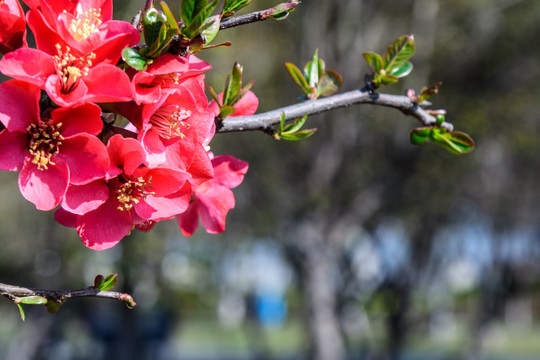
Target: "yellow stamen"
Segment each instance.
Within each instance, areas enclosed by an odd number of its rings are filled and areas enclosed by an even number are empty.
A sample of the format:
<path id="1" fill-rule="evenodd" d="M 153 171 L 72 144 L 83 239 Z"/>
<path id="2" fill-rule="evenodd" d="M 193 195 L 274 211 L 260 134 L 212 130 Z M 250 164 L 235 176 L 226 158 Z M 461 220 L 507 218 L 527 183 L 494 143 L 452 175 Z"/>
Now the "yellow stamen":
<path id="1" fill-rule="evenodd" d="M 48 169 L 48 165 L 55 165 L 51 157 L 58 155 L 63 138 L 59 131 L 63 123 L 52 124 L 52 119 L 47 121 L 40 120 L 37 124 L 30 124 L 26 129 L 30 137 L 30 142 L 28 148 L 29 153 L 32 157 L 32 163 L 36 165 L 38 169 L 42 171 Z"/>

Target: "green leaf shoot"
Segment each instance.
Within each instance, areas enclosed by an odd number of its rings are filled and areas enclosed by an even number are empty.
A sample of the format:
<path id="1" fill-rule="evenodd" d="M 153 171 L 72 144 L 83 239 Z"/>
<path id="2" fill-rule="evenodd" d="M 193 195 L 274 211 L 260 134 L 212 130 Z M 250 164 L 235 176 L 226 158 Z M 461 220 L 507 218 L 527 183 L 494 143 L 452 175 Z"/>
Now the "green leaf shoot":
<path id="1" fill-rule="evenodd" d="M 97 290 L 102 291 L 106 291 L 112 289 L 116 284 L 118 280 L 118 278 L 117 274 L 111 274 L 106 276 L 103 280 L 96 285 L 96 279 L 94 285 Z"/>
<path id="2" fill-rule="evenodd" d="M 383 56 L 384 65 L 384 69 L 388 74 L 392 74 L 396 69 L 400 68 L 406 64 L 413 55 L 415 50 L 415 46 L 414 37 L 411 35 L 404 35 L 393 42 L 386 50 Z"/>
<path id="3" fill-rule="evenodd" d="M 371 52 L 366 52 L 362 54 L 364 58 L 371 70 L 375 73 L 379 72 L 383 68 L 384 64 L 381 55 Z"/>

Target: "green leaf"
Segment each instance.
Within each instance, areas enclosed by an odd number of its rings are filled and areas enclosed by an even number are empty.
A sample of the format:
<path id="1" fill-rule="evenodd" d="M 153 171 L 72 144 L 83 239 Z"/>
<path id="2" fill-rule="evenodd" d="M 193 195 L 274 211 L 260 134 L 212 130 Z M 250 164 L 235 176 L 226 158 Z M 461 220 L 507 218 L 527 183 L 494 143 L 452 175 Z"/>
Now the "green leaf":
<path id="1" fill-rule="evenodd" d="M 122 50 L 122 57 L 125 62 L 130 66 L 135 69 L 139 71 L 143 71 L 147 68 L 148 60 L 137 51 L 131 48 L 127 47 Z"/>
<path id="2" fill-rule="evenodd" d="M 212 17 L 207 19 L 208 25 L 202 32 L 202 33 L 205 38 L 205 44 L 207 44 L 211 42 L 217 35 L 220 29 L 220 15 L 216 15 Z"/>
<path id="3" fill-rule="evenodd" d="M 218 95 L 215 90 L 211 86 L 207 85 L 207 87 L 213 100 L 220 106 L 222 105 L 220 100 L 219 99 Z"/>
<path id="4" fill-rule="evenodd" d="M 188 26 L 191 24 L 195 11 L 197 4 L 199 4 L 203 3 L 203 0 L 182 0 L 181 5 L 180 12 L 182 21 Z"/>
<path id="5" fill-rule="evenodd" d="M 237 102 L 241 100 L 244 95 L 248 92 L 255 83 L 255 80 L 252 80 L 242 88 L 238 94 L 233 100 L 231 105 L 235 105 Z"/>
<path id="6" fill-rule="evenodd" d="M 290 1 L 288 2 L 279 4 L 273 7 L 269 13 L 269 17 L 273 18 L 276 20 L 284 20 L 288 16 L 290 12 L 294 11 L 295 7 L 300 3 L 297 1 Z"/>
<path id="7" fill-rule="evenodd" d="M 285 65 L 289 74 L 294 82 L 300 87 L 305 94 L 309 97 L 313 94 L 315 89 L 310 87 L 304 76 L 300 70 L 297 66 L 289 62 L 286 62 Z"/>
<path id="8" fill-rule="evenodd" d="M 105 291 L 109 290 L 115 286 L 118 280 L 117 274 L 110 274 L 98 285 L 100 286 L 96 286 L 96 289 L 100 291 Z"/>
<path id="9" fill-rule="evenodd" d="M 411 143 L 415 145 L 419 145 L 424 143 L 430 140 L 430 136 L 432 129 L 432 127 L 422 127 L 414 129 L 413 129 L 410 134 L 410 139 Z"/>
<path id="10" fill-rule="evenodd" d="M 317 92 L 319 97 L 323 97 L 332 95 L 336 93 L 342 85 L 343 79 L 340 74 L 333 70 L 329 70 L 323 74 L 321 78 L 320 77 L 319 83 L 317 87 Z"/>
<path id="11" fill-rule="evenodd" d="M 160 4 L 163 10 L 163 12 L 167 20 L 167 22 L 170 28 L 176 30 L 177 34 L 180 31 L 177 20 L 175 18 L 167 4 L 163 1 L 161 1 Z"/>
<path id="12" fill-rule="evenodd" d="M 39 296 L 27 296 L 19 298 L 20 302 L 20 303 L 30 305 L 42 305 L 47 303 L 47 299 L 45 297 Z"/>
<path id="13" fill-rule="evenodd" d="M 462 154 L 470 152 L 474 149 L 475 145 L 474 141 L 468 134 L 461 132 L 456 131 L 450 132 L 443 131 L 442 129 L 433 129 L 431 135 L 431 139 L 437 144 L 441 145 L 451 152 L 455 154 Z"/>
<path id="14" fill-rule="evenodd" d="M 48 301 L 46 305 L 47 311 L 50 313 L 54 313 L 58 312 L 62 304 L 63 303 L 52 301 Z"/>
<path id="15" fill-rule="evenodd" d="M 232 105 L 232 102 L 239 93 L 241 89 L 242 85 L 242 72 L 243 70 L 241 65 L 237 61 L 233 66 L 232 71 L 226 78 L 224 90 L 223 95 L 223 105 Z"/>
<path id="16" fill-rule="evenodd" d="M 381 75 L 383 76 L 378 76 L 378 80 L 380 85 L 390 85 L 398 82 L 400 80 L 396 77 L 391 75 Z M 377 79 L 377 76 L 376 77 Z"/>
<path id="17" fill-rule="evenodd" d="M 398 68 L 395 68 L 388 74 L 396 77 L 399 78 L 407 76 L 413 69 L 413 66 L 411 62 L 407 62 L 402 66 Z"/>
<path id="18" fill-rule="evenodd" d="M 223 119 L 228 116 L 233 114 L 235 110 L 234 109 L 233 107 L 228 105 L 223 105 L 225 106 L 220 107 L 220 113 L 219 115 L 221 119 Z"/>
<path id="19" fill-rule="evenodd" d="M 318 129 L 307 129 L 298 132 L 292 133 L 287 133 L 281 134 L 280 133 L 279 138 L 284 140 L 295 141 L 301 140 L 309 137 L 313 135 L 317 130 Z"/>
<path id="20" fill-rule="evenodd" d="M 438 82 L 428 87 L 424 87 L 421 91 L 420 95 L 418 97 L 417 102 L 419 103 L 430 98 L 431 97 L 439 93 L 439 89 L 442 85 L 442 82 Z"/>
<path id="21" fill-rule="evenodd" d="M 294 123 L 284 126 L 281 131 L 281 134 L 286 133 L 293 133 L 298 131 L 304 124 L 308 116 L 308 113 L 303 116 L 295 120 Z"/>
<path id="22" fill-rule="evenodd" d="M 20 314 L 21 318 L 24 323 L 25 320 L 25 314 L 22 306 L 20 305 L 22 304 L 17 303 L 16 306 L 17 304 Z"/>
<path id="23" fill-rule="evenodd" d="M 222 12 L 224 17 L 228 17 L 234 15 L 237 11 L 246 6 L 250 3 L 250 0 L 226 0 L 224 3 L 223 10 Z"/>
<path id="24" fill-rule="evenodd" d="M 305 65 L 304 70 L 304 75 L 310 87 L 316 87 L 319 81 L 319 65 L 318 50 L 317 48 L 312 56 L 312 59 Z"/>
<path id="25" fill-rule="evenodd" d="M 366 52 L 362 54 L 364 55 L 363 56 L 370 68 L 374 73 L 378 72 L 382 69 L 384 65 L 382 57 L 379 54 L 371 52 Z"/>
<path id="26" fill-rule="evenodd" d="M 400 68 L 407 63 L 414 53 L 415 49 L 414 37 L 411 35 L 406 35 L 397 39 L 389 46 L 385 52 L 383 57 L 384 65 L 384 69 L 388 74 L 392 74 L 395 68 Z"/>

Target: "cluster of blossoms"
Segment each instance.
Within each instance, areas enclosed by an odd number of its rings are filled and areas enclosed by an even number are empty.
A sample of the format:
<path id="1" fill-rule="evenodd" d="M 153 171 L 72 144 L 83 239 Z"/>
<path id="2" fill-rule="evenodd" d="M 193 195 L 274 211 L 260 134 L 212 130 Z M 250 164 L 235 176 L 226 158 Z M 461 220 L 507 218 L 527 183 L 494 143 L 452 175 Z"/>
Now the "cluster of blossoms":
<path id="1" fill-rule="evenodd" d="M 138 45 L 140 38 L 138 30 L 128 22 L 112 20 L 112 0 L 24 0 L 29 9 L 25 15 L 17 0 L 0 0 L 0 50 L 4 54 L 0 62 L 0 71 L 11 79 L 0 84 L 0 152 L 0 169 L 19 172 L 18 184 L 22 195 L 40 210 L 48 211 L 56 208 L 55 219 L 63 225 L 75 228 L 85 245 L 98 251 L 114 246 L 134 229 L 148 230 L 158 221 L 176 218 L 183 234 L 190 235 L 196 230 L 200 221 L 209 233 L 224 231 L 227 212 L 234 207 L 235 201 L 231 189 L 240 184 L 248 167 L 247 163 L 228 155 L 213 156 L 208 145 L 215 132 L 215 120 L 220 107 L 206 99 L 204 72 L 210 69 L 210 65 L 191 54 L 182 57 L 164 52 L 143 71 L 120 66 L 122 49 Z M 250 115 L 256 111 L 257 98 L 251 93 L 235 105 L 235 115 Z M 27 47 L 26 25 L 35 37 L 36 48 Z"/>

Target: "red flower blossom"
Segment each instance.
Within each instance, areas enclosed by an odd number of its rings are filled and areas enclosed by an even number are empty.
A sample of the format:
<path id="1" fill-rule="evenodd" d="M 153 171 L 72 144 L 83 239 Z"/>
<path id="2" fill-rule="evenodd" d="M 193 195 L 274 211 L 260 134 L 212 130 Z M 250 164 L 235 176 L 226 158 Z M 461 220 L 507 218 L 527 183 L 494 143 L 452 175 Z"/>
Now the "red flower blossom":
<path id="1" fill-rule="evenodd" d="M 125 72 L 115 66 L 124 47 L 136 44 L 139 40 L 139 34 L 129 23 L 111 20 L 111 0 L 74 2 L 65 0 L 61 1 L 42 0 L 38 9 L 32 9 L 27 13 L 28 24 L 35 36 L 38 49 L 22 48 L 7 54 L 0 60 L 0 71 L 8 76 L 34 84 L 45 90 L 51 99 L 60 106 L 68 106 L 86 102 L 110 102 L 131 100 L 131 88 L 129 78 Z"/>
<path id="2" fill-rule="evenodd" d="M 225 219 L 227 214 L 235 205 L 234 195 L 230 189 L 236 187 L 241 183 L 248 168 L 247 162 L 240 160 L 228 155 L 223 155 L 212 158 L 212 164 L 214 168 L 214 178 L 204 182 L 194 188 L 193 195 L 193 199 L 188 209 L 183 213 L 177 216 L 177 220 L 182 232 L 186 236 L 190 236 L 198 229 L 199 217 L 203 226 L 208 233 L 217 233 L 225 231 Z"/>
<path id="3" fill-rule="evenodd" d="M 84 185 L 74 185 L 70 186 L 62 203 L 62 208 L 56 212 L 55 219 L 66 226 L 75 227 L 83 242 L 86 246 L 95 250 L 104 250 L 115 245 L 137 225 L 144 226 L 150 221 L 158 221 L 171 218 L 175 215 L 182 212 L 187 208 L 191 191 L 190 186 L 186 181 L 190 176 L 187 172 L 165 168 L 149 168 L 143 165 L 145 158 L 145 151 L 136 139 L 124 138 L 119 135 L 115 135 L 109 139 L 107 147 L 111 161 L 111 166 L 106 178 Z"/>
<path id="4" fill-rule="evenodd" d="M 5 0 L 0 2 L 0 53 L 6 53 L 27 45 L 26 40 L 26 24 L 23 11 L 18 1 L 16 0 Z"/>
<path id="5" fill-rule="evenodd" d="M 59 204 L 65 193 L 69 184 L 84 184 L 99 178 L 104 177 L 109 166 L 109 158 L 104 145 L 95 135 L 99 134 L 102 128 L 101 109 L 93 104 L 85 104 L 75 107 L 54 109 L 41 116 L 39 108 L 40 88 L 18 80 L 11 80 L 0 84 L 0 120 L 5 127 L 0 133 L 0 150 L 5 155 L 0 158 L 0 170 L 21 171 L 19 177 L 19 187 L 23 196 L 34 204 L 38 210 L 51 210 Z"/>
<path id="6" fill-rule="evenodd" d="M 211 68 L 209 64 L 199 59 L 193 55 L 189 55 L 186 57 L 181 57 L 166 53 L 157 58 L 145 71 L 136 72 L 132 79 L 133 95 L 134 99 L 137 104 L 145 103 L 150 104 L 158 102 L 164 95 L 163 91 L 173 91 L 183 80 L 203 73 Z"/>

